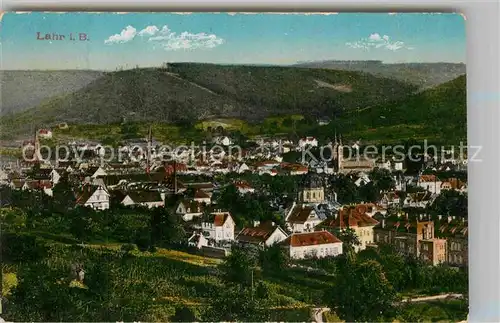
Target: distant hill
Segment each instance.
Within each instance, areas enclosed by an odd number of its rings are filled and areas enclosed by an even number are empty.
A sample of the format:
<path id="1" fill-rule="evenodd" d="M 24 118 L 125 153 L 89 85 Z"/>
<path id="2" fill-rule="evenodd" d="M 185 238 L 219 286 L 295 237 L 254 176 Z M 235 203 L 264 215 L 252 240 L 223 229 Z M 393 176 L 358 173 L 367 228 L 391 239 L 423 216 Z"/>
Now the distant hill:
<path id="1" fill-rule="evenodd" d="M 38 105 L 48 98 L 73 92 L 82 88 L 103 75 L 103 73 L 98 71 L 76 70 L 46 71 L 20 71 L 11 70 L 7 71 L 0 71 L 0 90 L 1 102 L 0 115 L 4 115 L 15 112 L 20 112 Z"/>
<path id="2" fill-rule="evenodd" d="M 6 131 L 22 133 L 31 130 L 30 125 L 49 126 L 59 122 L 87 124 L 103 124 L 121 121 L 125 118 L 136 121 L 177 122 L 188 122 L 219 117 L 230 117 L 253 121 L 261 120 L 267 116 L 297 113 L 312 116 L 339 116 L 353 109 L 373 106 L 400 100 L 416 90 L 415 86 L 396 80 L 378 77 L 366 73 L 290 67 L 260 66 L 228 66 L 207 64 L 179 63 L 169 65 L 168 69 L 162 68 L 138 69 L 104 73 L 83 87 L 71 93 L 57 94 L 36 107 L 17 114 L 3 117 L 0 122 Z"/>
<path id="3" fill-rule="evenodd" d="M 338 119 L 341 128 L 358 133 L 362 137 L 397 137 L 426 137 L 459 144 L 458 140 L 466 140 L 467 126 L 466 81 L 466 77 L 463 75 L 453 80 L 433 88 L 411 96 L 399 102 L 390 104 L 384 104 L 368 109 L 352 111 Z"/>
<path id="4" fill-rule="evenodd" d="M 332 61 L 300 62 L 293 66 L 312 68 L 341 70 L 366 72 L 377 76 L 396 79 L 405 82 L 415 85 L 420 89 L 430 88 L 454 79 L 461 75 L 466 73 L 466 65 L 462 63 L 409 63 L 387 64 L 380 61 L 340 61 L 330 60 Z"/>

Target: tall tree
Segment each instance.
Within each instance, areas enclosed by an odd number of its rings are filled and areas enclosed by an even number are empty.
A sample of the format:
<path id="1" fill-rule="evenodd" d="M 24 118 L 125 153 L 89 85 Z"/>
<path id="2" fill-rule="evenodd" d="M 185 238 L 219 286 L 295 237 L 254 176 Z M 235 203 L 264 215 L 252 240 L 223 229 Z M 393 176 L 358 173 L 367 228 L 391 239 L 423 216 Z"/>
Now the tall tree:
<path id="1" fill-rule="evenodd" d="M 350 262 L 344 269 L 342 274 L 337 276 L 335 280 L 335 292 L 331 292 L 330 299 L 331 307 L 337 312 L 342 319 L 351 322 L 366 322 L 384 320 L 388 315 L 392 314 L 393 304 L 397 300 L 397 295 L 394 289 L 385 276 L 382 266 L 377 262 L 373 260 L 362 262 Z"/>

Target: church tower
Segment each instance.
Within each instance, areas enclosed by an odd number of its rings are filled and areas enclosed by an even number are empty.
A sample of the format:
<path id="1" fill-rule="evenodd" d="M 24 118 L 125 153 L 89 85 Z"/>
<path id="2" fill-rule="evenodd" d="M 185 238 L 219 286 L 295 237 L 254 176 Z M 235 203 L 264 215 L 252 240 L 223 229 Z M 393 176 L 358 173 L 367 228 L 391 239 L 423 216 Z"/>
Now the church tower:
<path id="1" fill-rule="evenodd" d="M 323 181 L 321 177 L 317 174 L 313 173 L 308 173 L 302 183 L 298 196 L 299 194 L 298 199 L 299 203 L 321 203 L 325 201 L 325 195 Z"/>

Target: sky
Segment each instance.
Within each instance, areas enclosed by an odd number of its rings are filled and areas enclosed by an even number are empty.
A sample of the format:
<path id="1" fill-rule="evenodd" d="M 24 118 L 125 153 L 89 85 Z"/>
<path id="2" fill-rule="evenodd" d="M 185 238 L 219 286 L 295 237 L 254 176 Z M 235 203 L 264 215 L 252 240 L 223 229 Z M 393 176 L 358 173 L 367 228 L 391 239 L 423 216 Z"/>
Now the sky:
<path id="1" fill-rule="evenodd" d="M 122 68 L 158 66 L 170 62 L 198 62 L 228 64 L 275 64 L 282 65 L 305 61 L 338 60 L 380 60 L 387 63 L 406 62 L 465 62 L 465 20 L 460 14 L 402 13 L 274 14 L 192 13 L 78 13 L 18 12 L 4 14 L 0 23 L 1 62 L 0 69 L 6 70 L 21 69 L 80 69 L 111 70 Z M 45 39 L 46 34 L 65 35 L 63 40 Z M 79 33 L 84 33 L 86 37 L 79 39 Z"/>

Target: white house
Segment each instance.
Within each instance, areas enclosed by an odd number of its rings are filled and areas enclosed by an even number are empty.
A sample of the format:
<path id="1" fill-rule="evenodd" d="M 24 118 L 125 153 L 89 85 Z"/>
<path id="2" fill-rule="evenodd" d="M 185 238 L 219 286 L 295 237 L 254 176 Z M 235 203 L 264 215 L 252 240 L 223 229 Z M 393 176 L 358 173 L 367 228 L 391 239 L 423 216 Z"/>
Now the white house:
<path id="1" fill-rule="evenodd" d="M 262 247 L 265 246 L 270 246 L 277 243 L 284 241 L 288 236 L 284 230 L 277 226 L 273 223 L 262 223 L 254 227 L 244 228 L 237 235 L 236 239 L 239 243 L 246 244 L 254 245 Z"/>
<path id="2" fill-rule="evenodd" d="M 404 201 L 403 207 L 409 207 L 424 208 L 428 205 L 432 203 L 437 195 L 430 193 L 432 192 L 426 191 L 421 191 L 423 192 L 409 193 Z"/>
<path id="3" fill-rule="evenodd" d="M 318 146 L 318 142 L 316 138 L 312 137 L 306 137 L 300 139 L 298 144 L 299 146 L 299 148 L 304 148 L 307 146 L 317 147 Z"/>
<path id="4" fill-rule="evenodd" d="M 380 205 L 384 207 L 397 206 L 400 204 L 400 199 L 397 193 L 395 192 L 388 192 L 383 194 L 380 201 Z"/>
<path id="5" fill-rule="evenodd" d="M 191 201 L 185 200 L 184 201 L 180 201 L 177 206 L 176 209 L 175 213 L 183 218 L 184 221 L 189 221 L 193 220 L 193 218 L 201 216 L 203 213 L 203 204 L 195 201 Z"/>
<path id="6" fill-rule="evenodd" d="M 196 189 L 196 191 L 194 193 L 193 201 L 200 203 L 211 204 L 211 195 L 203 190 L 201 189 Z"/>
<path id="7" fill-rule="evenodd" d="M 135 205 L 139 205 L 144 206 L 149 208 L 160 207 L 164 207 L 164 201 L 161 195 L 158 191 L 135 191 L 133 192 L 129 192 L 121 202 L 125 206 Z"/>
<path id="8" fill-rule="evenodd" d="M 417 182 L 417 186 L 421 187 L 430 192 L 434 194 L 440 194 L 442 182 L 438 179 L 436 175 L 420 175 Z"/>
<path id="9" fill-rule="evenodd" d="M 94 178 L 102 176 L 107 176 L 107 172 L 103 169 L 105 168 L 98 166 L 100 167 L 93 167 L 88 169 L 88 171 L 90 175 L 90 177 Z"/>
<path id="10" fill-rule="evenodd" d="M 109 205 L 110 195 L 105 188 L 99 186 L 95 186 L 85 185 L 82 189 L 80 193 L 77 197 L 76 202 L 77 204 L 82 205 L 86 207 L 90 207 L 97 210 L 102 210 L 109 209 Z"/>
<path id="11" fill-rule="evenodd" d="M 309 257 L 315 257 L 320 258 L 330 256 L 337 256 L 343 253 L 342 242 L 330 232 L 326 231 L 313 231 L 315 232 L 301 233 L 294 233 L 281 243 L 289 254 L 292 259 L 301 259 Z"/>
<path id="12" fill-rule="evenodd" d="M 285 219 L 288 227 L 292 232 L 309 232 L 313 231 L 318 224 L 322 222 L 322 220 L 316 212 L 314 207 L 304 204 L 295 204 L 295 203 L 287 214 Z"/>
<path id="13" fill-rule="evenodd" d="M 235 223 L 229 212 L 222 212 L 220 211 L 211 213 L 209 217 L 203 220 L 201 224 L 201 229 L 207 238 L 213 240 L 217 242 L 222 241 L 234 241 L 234 237 Z"/>
<path id="14" fill-rule="evenodd" d="M 363 186 L 371 182 L 370 178 L 369 177 L 366 173 L 360 173 L 357 180 L 356 179 L 355 184 L 358 188 L 359 187 Z"/>
<path id="15" fill-rule="evenodd" d="M 250 170 L 249 166 L 245 163 L 243 163 L 237 168 L 237 172 L 240 173 L 240 174 L 245 172 L 250 171 Z"/>
<path id="16" fill-rule="evenodd" d="M 52 131 L 49 129 L 40 129 L 38 132 L 38 136 L 42 139 L 51 139 L 53 135 Z"/>

